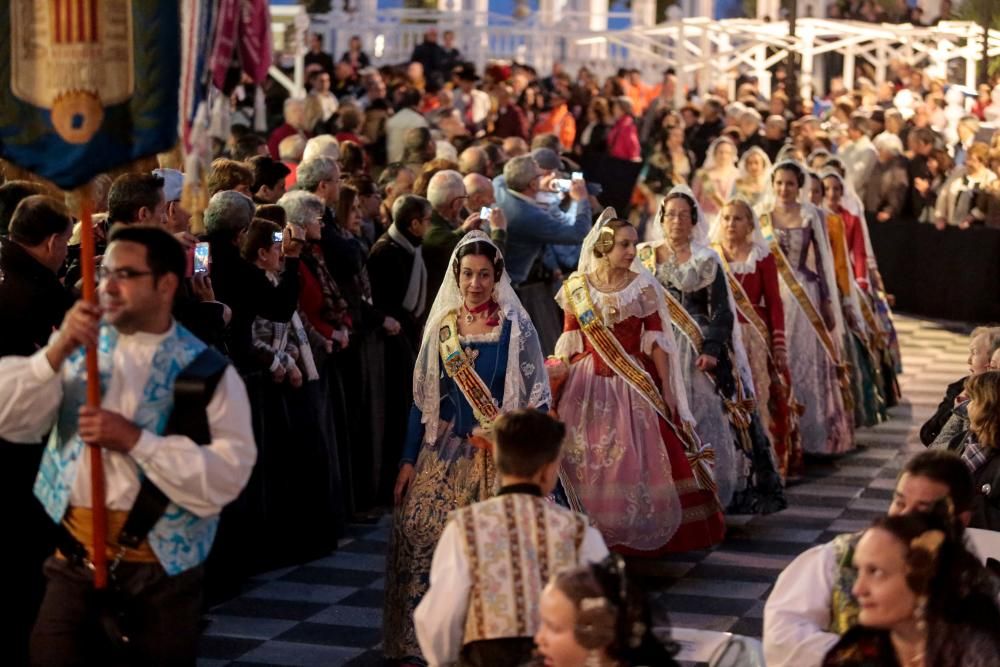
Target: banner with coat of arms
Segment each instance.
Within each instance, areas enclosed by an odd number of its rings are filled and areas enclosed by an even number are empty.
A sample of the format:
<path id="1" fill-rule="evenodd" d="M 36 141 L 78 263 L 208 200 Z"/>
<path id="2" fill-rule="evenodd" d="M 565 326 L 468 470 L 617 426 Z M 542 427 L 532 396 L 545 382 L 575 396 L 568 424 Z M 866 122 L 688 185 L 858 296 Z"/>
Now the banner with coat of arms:
<path id="1" fill-rule="evenodd" d="M 9 37 L 0 44 L 0 157 L 67 190 L 89 182 L 96 175 L 171 148 L 177 140 L 181 40 L 179 0 L 0 0 L 0 35 Z"/>

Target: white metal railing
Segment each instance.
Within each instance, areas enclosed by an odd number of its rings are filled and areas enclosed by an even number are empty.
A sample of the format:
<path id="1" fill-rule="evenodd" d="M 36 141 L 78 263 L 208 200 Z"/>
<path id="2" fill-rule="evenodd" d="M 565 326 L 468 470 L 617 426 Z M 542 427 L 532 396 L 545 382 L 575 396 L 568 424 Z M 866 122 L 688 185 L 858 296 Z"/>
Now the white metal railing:
<path id="1" fill-rule="evenodd" d="M 619 30 L 592 30 L 594 16 L 583 11 L 536 12 L 522 19 L 490 12 L 413 9 L 376 9 L 376 0 L 359 0 L 366 4 L 350 12 L 338 11 L 306 18 L 299 7 L 271 7 L 275 41 L 296 53 L 300 65 L 305 28 L 326 35 L 327 50 L 336 56 L 344 51 L 351 36 L 358 35 L 375 64 L 405 63 L 429 26 L 455 31 L 457 49 L 481 69 L 490 61 L 523 61 L 546 73 L 554 62 L 561 62 L 569 71 L 585 65 L 602 77 L 626 66 L 641 69 L 649 81 L 667 67 L 674 67 L 685 85 L 705 85 L 724 80 L 733 85 L 738 71 L 754 71 L 765 94 L 770 93 L 770 68 L 792 51 L 800 54 L 804 92 L 808 95 L 822 78 L 823 54 L 836 53 L 843 55 L 845 85 L 853 86 L 854 64 L 864 60 L 873 66 L 878 83 L 884 80 L 890 63 L 899 57 L 914 65 L 930 69 L 936 77 L 947 77 L 954 60 L 964 61 L 964 75 L 958 83 L 975 85 L 976 64 L 982 57 L 983 28 L 971 22 L 945 22 L 928 27 L 808 18 L 797 21 L 795 37 L 790 36 L 788 22 L 750 19 L 711 20 L 699 17 Z M 1000 54 L 1000 31 L 988 32 L 990 58 Z M 629 12 L 608 13 L 607 19 L 630 18 Z M 302 83 L 299 66 L 294 79 L 300 92 Z"/>

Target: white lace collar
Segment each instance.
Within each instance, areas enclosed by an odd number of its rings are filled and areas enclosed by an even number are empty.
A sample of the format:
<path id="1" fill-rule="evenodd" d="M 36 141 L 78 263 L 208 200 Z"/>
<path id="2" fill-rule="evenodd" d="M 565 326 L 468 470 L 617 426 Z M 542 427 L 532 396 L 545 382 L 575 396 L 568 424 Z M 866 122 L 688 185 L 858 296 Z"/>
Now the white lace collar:
<path id="1" fill-rule="evenodd" d="M 691 243 L 691 256 L 684 262 L 676 263 L 669 259 L 657 267 L 657 278 L 661 277 L 673 287 L 683 292 L 693 292 L 701 289 L 711 284 L 715 277 L 715 273 L 720 262 L 719 258 L 713 250 L 707 247 Z"/>
<path id="2" fill-rule="evenodd" d="M 738 274 L 754 273 L 758 262 L 762 260 L 770 254 L 770 250 L 766 246 L 762 246 L 758 244 L 753 244 L 745 261 L 729 261 L 728 265 L 731 272 Z"/>
<path id="3" fill-rule="evenodd" d="M 602 318 L 606 326 L 612 326 L 631 317 L 643 318 L 657 311 L 657 287 L 651 281 L 649 275 L 640 273 L 635 276 L 628 285 L 616 291 L 608 292 L 597 289 L 588 275 L 586 280 L 592 302 Z M 560 290 L 556 298 L 560 306 L 565 310 L 572 310 L 572 306 L 566 302 L 564 290 Z"/>

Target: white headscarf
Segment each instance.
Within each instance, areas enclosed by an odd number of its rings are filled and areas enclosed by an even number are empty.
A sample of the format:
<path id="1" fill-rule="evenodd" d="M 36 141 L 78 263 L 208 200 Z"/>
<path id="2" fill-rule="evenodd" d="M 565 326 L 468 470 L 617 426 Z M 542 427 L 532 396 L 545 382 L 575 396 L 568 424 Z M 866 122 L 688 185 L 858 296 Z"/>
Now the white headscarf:
<path id="1" fill-rule="evenodd" d="M 728 200 L 723 208 L 737 202 L 744 203 L 751 216 L 750 222 L 753 228 L 751 235 L 752 250 L 747 262 L 752 264 L 764 258 L 770 254 L 770 245 L 763 236 L 757 214 L 751 203 L 741 196 L 737 196 Z M 709 240 L 711 244 L 722 244 L 724 236 L 721 220 L 721 210 L 719 215 L 709 229 Z"/>
<path id="2" fill-rule="evenodd" d="M 732 167 L 736 165 L 736 156 L 738 152 L 738 148 L 735 143 L 730 137 L 723 135 L 711 142 L 706 152 L 705 160 L 702 166 L 702 170 L 709 171 L 720 166 L 725 166 Z M 717 147 L 722 143 L 728 143 L 734 147 L 734 158 L 732 163 L 728 165 L 717 164 L 715 155 Z"/>
<path id="3" fill-rule="evenodd" d="M 681 184 L 673 187 L 664 198 L 656 217 L 656 224 L 662 228 L 666 205 L 670 199 L 680 196 L 687 200 L 691 208 L 693 225 L 691 243 L 693 252 L 696 246 L 700 247 L 708 247 L 708 224 L 703 211 L 689 186 Z"/>
<path id="4" fill-rule="evenodd" d="M 750 146 L 739 159 L 738 164 L 739 174 L 738 178 L 744 180 L 749 179 L 750 175 L 747 166 L 748 158 L 752 155 L 758 155 L 763 160 L 763 165 L 761 177 L 765 179 L 770 172 L 772 163 L 768 155 L 763 149 L 758 146 Z"/>
<path id="5" fill-rule="evenodd" d="M 690 244 L 691 248 L 692 260 L 702 262 L 709 261 L 715 264 L 717 273 L 724 271 L 722 260 L 709 244 L 709 232 L 708 225 L 699 207 L 694 203 L 692 210 L 697 219 Z M 749 361 L 743 341 L 741 328 L 738 321 L 736 303 L 727 280 L 725 282 L 728 304 L 734 319 L 731 340 L 731 346 L 733 350 L 738 371 L 747 391 L 753 393 L 753 384 Z M 674 186 L 668 194 L 658 216 L 658 223 L 662 218 L 666 201 L 673 195 L 677 194 L 689 199 L 689 203 L 694 202 L 693 193 L 686 185 Z M 759 227 L 754 219 L 755 229 Z"/>
<path id="6" fill-rule="evenodd" d="M 504 271 L 494 287 L 494 300 L 498 303 L 500 320 L 511 320 L 511 329 L 503 399 L 499 407 L 502 413 L 521 408 L 550 406 L 552 402 L 550 387 L 538 336 L 529 316 L 513 290 L 508 272 Z M 414 371 L 413 382 L 414 403 L 422 413 L 421 420 L 425 427 L 424 443 L 434 443 L 439 433 L 441 369 L 439 332 L 445 316 L 461 307 L 464 302 L 455 276 L 451 269 L 455 264 L 460 250 L 465 246 L 475 242 L 487 243 L 497 249 L 497 256 L 502 258 L 500 251 L 484 232 L 477 230 L 467 234 L 454 249 L 448 263 L 445 278 L 431 307 L 425 327 Z"/>
<path id="7" fill-rule="evenodd" d="M 638 258 L 638 252 L 629 269 L 638 276 L 635 280 L 639 285 L 639 290 L 648 287 L 657 293 L 657 312 L 664 326 L 663 335 L 670 350 L 663 350 L 669 354 L 671 389 L 675 398 L 680 418 L 694 427 L 695 420 L 687 401 L 687 394 L 679 361 L 679 357 L 676 353 L 677 346 L 663 288 L 659 282 L 645 267 Z M 617 217 L 615 208 L 606 207 L 582 243 L 580 258 L 577 272 L 588 276 L 596 270 L 598 258 L 594 255 L 593 249 L 600 235 L 601 228 Z"/>

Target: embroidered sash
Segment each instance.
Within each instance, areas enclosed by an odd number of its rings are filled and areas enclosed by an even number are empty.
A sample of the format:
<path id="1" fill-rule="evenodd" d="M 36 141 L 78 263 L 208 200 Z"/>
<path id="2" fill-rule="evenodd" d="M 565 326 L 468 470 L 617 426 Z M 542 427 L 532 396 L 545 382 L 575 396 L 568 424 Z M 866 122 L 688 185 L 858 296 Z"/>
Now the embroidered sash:
<path id="1" fill-rule="evenodd" d="M 862 315 L 871 334 L 871 343 L 875 350 L 882 350 L 885 346 L 885 341 L 882 333 L 878 326 L 867 294 L 855 283 L 855 288 Z"/>
<path id="2" fill-rule="evenodd" d="M 570 305 L 583 333 L 605 363 L 609 366 L 634 389 L 647 400 L 678 436 L 684 444 L 689 462 L 701 488 L 711 490 L 715 494 L 717 487 L 711 473 L 711 465 L 714 460 L 714 452 L 708 445 L 700 447 L 697 438 L 683 422 L 680 429 L 672 421 L 670 412 L 652 378 L 624 349 L 618 340 L 603 323 L 591 299 L 586 277 L 581 274 L 574 274 L 564 282 L 565 301 Z"/>
<path id="3" fill-rule="evenodd" d="M 439 346 L 441 358 L 447 375 L 454 381 L 473 410 L 474 416 L 484 430 L 488 431 L 492 429 L 493 422 L 499 417 L 500 412 L 488 386 L 475 370 L 475 356 L 466 352 L 460 345 L 456 311 L 445 316 L 439 331 Z M 486 448 L 486 443 L 479 442 L 477 437 L 474 445 Z"/>
<path id="4" fill-rule="evenodd" d="M 761 218 L 761 224 L 764 235 L 768 241 L 772 254 L 775 258 L 778 271 L 787 287 L 806 316 L 829 358 L 832 363 L 839 367 L 841 364 L 839 355 L 833 339 L 815 305 L 796 276 L 794 271 L 780 246 L 774 233 L 769 214 L 764 214 Z"/>
<path id="5" fill-rule="evenodd" d="M 770 353 L 770 333 L 767 325 L 757 312 L 739 280 L 732 273 L 721 244 L 713 244 L 713 248 L 717 253 L 723 265 L 729 285 L 738 309 L 751 326 L 755 332 L 765 344 Z"/>
<path id="6" fill-rule="evenodd" d="M 763 232 L 770 245 L 779 274 L 806 316 L 829 359 L 836 369 L 838 380 L 845 408 L 849 413 L 853 408 L 853 395 L 851 374 L 846 364 L 842 362 L 832 337 L 811 299 L 797 278 L 775 235 L 769 214 L 763 214 L 760 219 Z M 836 286 L 830 286 L 831 290 Z"/>

